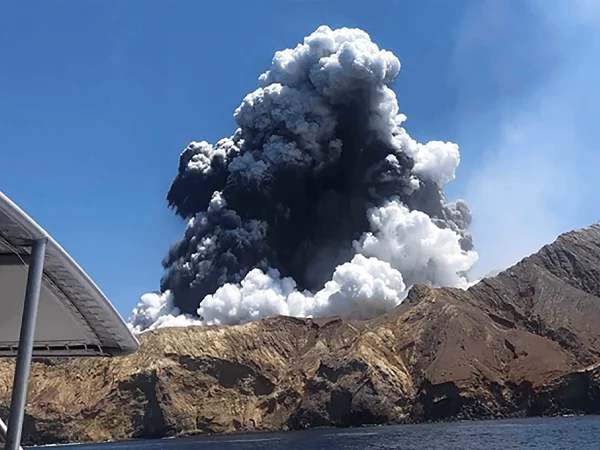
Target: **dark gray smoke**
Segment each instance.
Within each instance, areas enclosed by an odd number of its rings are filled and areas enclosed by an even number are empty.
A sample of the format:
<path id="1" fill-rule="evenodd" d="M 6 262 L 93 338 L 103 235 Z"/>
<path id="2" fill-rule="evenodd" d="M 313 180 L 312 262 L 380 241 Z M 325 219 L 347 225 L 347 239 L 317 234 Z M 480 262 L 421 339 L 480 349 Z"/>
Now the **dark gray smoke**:
<path id="1" fill-rule="evenodd" d="M 172 246 L 163 262 L 166 273 L 161 283 L 164 301 L 152 300 L 153 313 L 144 301 L 136 311 L 139 329 L 147 328 L 165 313 L 199 316 L 202 323 L 234 323 L 264 316 L 260 306 L 270 302 L 276 313 L 294 313 L 290 302 L 300 305 L 295 314 L 314 314 L 341 310 L 341 303 L 355 305 L 356 298 L 349 302 L 350 274 L 369 274 L 365 285 L 385 286 L 392 305 L 401 301 L 407 283 L 462 284 L 461 274 L 477 259 L 467 230 L 472 217 L 464 201 L 446 203 L 442 186 L 452 180 L 460 158 L 456 144 L 439 142 L 416 143 L 400 125 L 405 117 L 399 114 L 396 96 L 390 88 L 400 69 L 400 62 L 392 53 L 378 48 L 364 31 L 353 29 L 332 30 L 323 25 L 295 48 L 276 53 L 270 70 L 259 77 L 260 87 L 245 98 L 234 114 L 238 127 L 234 135 L 213 145 L 193 141 L 180 155 L 179 169 L 167 196 L 170 207 L 189 223 L 183 238 Z M 367 304 L 379 290 L 372 289 L 361 297 Z"/>

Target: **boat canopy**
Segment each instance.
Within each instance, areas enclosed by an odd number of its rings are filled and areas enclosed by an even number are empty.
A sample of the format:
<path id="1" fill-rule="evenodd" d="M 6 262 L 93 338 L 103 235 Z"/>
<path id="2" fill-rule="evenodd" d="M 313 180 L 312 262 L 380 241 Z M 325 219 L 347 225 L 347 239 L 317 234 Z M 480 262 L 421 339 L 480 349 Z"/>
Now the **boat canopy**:
<path id="1" fill-rule="evenodd" d="M 0 420 L 0 436 L 6 442 L 5 450 L 19 450 L 20 446 L 29 375 L 32 357 L 114 357 L 134 353 L 139 348 L 139 343 L 118 313 L 102 292 L 76 262 L 40 226 L 5 195 L 0 191 L 0 357 L 16 357 L 16 363 L 9 415 L 8 427 Z"/>
<path id="2" fill-rule="evenodd" d="M 33 356 L 118 356 L 133 353 L 138 349 L 138 342 L 107 298 L 91 279 L 58 243 L 6 196 L 0 191 L 0 357 L 14 357 L 17 353 L 32 245 L 36 240 L 45 239 L 46 243 L 43 271 L 34 341 Z"/>

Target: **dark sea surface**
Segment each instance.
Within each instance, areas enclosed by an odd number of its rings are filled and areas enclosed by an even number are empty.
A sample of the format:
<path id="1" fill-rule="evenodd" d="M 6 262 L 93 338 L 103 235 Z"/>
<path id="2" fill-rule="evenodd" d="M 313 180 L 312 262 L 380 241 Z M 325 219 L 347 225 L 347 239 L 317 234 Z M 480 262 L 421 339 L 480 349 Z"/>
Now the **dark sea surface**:
<path id="1" fill-rule="evenodd" d="M 208 436 L 150 441 L 133 441 L 118 443 L 51 447 L 55 449 L 100 450 L 185 450 L 189 449 L 210 450 L 322 450 L 345 449 L 357 450 L 372 449 L 425 450 L 533 449 L 548 450 L 568 449 L 585 450 L 600 450 L 600 416 L 570 417 L 447 423 L 441 424 L 406 425 L 345 429 L 326 429 L 296 432 L 276 433 L 259 433 L 232 435 Z"/>

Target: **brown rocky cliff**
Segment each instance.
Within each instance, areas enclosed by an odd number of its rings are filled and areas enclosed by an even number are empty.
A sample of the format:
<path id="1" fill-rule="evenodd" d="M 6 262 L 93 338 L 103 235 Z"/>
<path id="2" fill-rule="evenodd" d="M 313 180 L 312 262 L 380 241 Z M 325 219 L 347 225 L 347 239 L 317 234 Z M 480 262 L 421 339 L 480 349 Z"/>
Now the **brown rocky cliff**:
<path id="1" fill-rule="evenodd" d="M 45 443 L 60 441 L 94 441 L 132 437 L 155 437 L 185 433 L 226 432 L 241 430 L 275 430 L 302 425 L 301 409 L 312 403 L 311 410 L 316 422 L 307 424 L 334 425 L 357 424 L 363 422 L 352 418 L 352 407 L 344 399 L 355 399 L 357 412 L 380 409 L 382 414 L 376 421 L 402 420 L 409 416 L 412 385 L 400 359 L 395 364 L 389 362 L 380 338 L 340 320 L 323 321 L 320 325 L 310 320 L 277 317 L 236 327 L 198 327 L 165 329 L 142 334 L 140 352 L 129 357 L 109 360 L 96 359 L 61 361 L 54 364 L 34 363 L 28 401 L 29 425 L 26 430 L 28 442 Z M 7 362 L 0 365 L 0 403 L 8 404 L 12 368 Z M 398 405 L 380 405 L 386 397 L 405 399 Z"/>
<path id="2" fill-rule="evenodd" d="M 562 236 L 554 243 L 497 276 L 482 281 L 468 291 L 415 286 L 404 303 L 386 315 L 367 322 L 348 322 L 338 319 L 299 319 L 276 317 L 236 327 L 196 327 L 163 329 L 142 334 L 140 352 L 127 358 L 47 361 L 34 363 L 28 400 L 25 434 L 28 443 L 73 442 L 245 430 L 279 430 L 321 426 L 348 426 L 379 423 L 552 414 L 567 412 L 599 413 L 600 409 L 599 341 L 600 305 L 597 268 L 600 261 L 600 228 L 596 226 Z M 4 361 L 0 365 L 0 405 L 8 405 L 13 365 Z M 0 407 L 0 414 L 6 416 L 6 408 Z"/>

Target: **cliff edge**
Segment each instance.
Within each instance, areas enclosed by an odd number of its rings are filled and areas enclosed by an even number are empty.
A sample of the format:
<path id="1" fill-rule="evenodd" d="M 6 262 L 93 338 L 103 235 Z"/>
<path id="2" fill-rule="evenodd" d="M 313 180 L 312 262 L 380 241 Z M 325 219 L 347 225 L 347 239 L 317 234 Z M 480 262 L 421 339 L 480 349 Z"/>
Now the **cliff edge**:
<path id="1" fill-rule="evenodd" d="M 369 321 L 354 322 L 337 319 L 299 319 L 279 316 L 234 327 L 197 327 L 161 329 L 140 335 L 141 351 L 127 358 L 74 360 L 37 360 L 32 369 L 24 434 L 26 445 L 159 437 L 187 434 L 296 429 L 319 426 L 343 426 L 475 418 L 509 417 L 566 413 L 600 413 L 600 249 L 600 225 L 562 234 L 556 241 L 497 276 L 483 280 L 468 290 L 415 286 L 402 304 L 388 314 Z M 0 415 L 6 417 L 14 364 L 0 362 Z"/>

